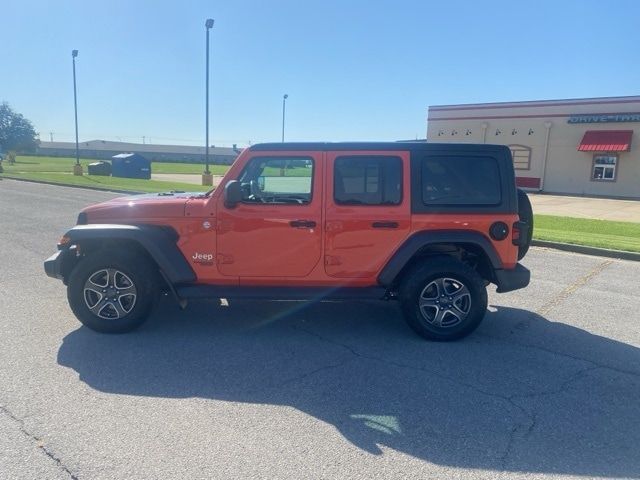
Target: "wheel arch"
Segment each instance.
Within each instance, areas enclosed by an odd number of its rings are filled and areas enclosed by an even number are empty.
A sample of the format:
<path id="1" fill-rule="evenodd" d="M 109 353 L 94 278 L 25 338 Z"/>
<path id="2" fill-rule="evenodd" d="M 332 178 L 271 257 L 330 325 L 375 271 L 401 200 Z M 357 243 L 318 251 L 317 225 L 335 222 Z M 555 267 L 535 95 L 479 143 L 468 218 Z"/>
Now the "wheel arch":
<path id="1" fill-rule="evenodd" d="M 66 241 L 63 247 L 70 250 L 74 248 L 83 253 L 111 248 L 125 248 L 130 252 L 145 256 L 156 264 L 164 277 L 173 284 L 191 282 L 196 279 L 196 275 L 176 244 L 178 237 L 177 233 L 171 227 L 150 225 L 89 224 L 76 226 L 65 233 Z M 63 273 L 65 280 L 75 265 L 78 257 L 74 255 L 67 255 L 63 267 Z"/>
<path id="2" fill-rule="evenodd" d="M 503 268 L 499 255 L 489 240 L 477 232 L 450 230 L 452 231 L 420 232 L 413 235 L 406 240 L 387 262 L 378 276 L 378 283 L 389 288 L 394 286 L 422 259 L 435 256 L 446 256 L 455 258 L 462 261 L 472 258 L 474 262 L 473 266 L 483 279 L 496 283 L 494 271 Z"/>

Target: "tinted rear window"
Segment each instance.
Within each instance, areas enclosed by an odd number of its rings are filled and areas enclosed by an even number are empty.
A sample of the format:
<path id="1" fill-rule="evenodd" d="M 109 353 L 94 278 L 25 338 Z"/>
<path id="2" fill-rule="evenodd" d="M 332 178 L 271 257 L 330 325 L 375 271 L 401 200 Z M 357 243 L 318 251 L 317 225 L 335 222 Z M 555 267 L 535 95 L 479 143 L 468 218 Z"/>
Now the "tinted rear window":
<path id="1" fill-rule="evenodd" d="M 421 168 L 422 201 L 426 205 L 498 205 L 501 201 L 500 174 L 497 159 L 486 156 L 429 156 L 422 159 Z"/>

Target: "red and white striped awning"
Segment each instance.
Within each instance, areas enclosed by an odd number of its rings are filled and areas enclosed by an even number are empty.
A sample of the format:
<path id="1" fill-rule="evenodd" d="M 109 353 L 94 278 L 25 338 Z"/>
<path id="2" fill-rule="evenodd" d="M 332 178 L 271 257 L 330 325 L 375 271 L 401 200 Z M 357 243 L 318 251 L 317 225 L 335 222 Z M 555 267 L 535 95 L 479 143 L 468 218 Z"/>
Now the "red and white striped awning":
<path id="1" fill-rule="evenodd" d="M 591 152 L 622 152 L 630 150 L 633 130 L 593 130 L 587 131 L 578 147 L 578 151 Z"/>

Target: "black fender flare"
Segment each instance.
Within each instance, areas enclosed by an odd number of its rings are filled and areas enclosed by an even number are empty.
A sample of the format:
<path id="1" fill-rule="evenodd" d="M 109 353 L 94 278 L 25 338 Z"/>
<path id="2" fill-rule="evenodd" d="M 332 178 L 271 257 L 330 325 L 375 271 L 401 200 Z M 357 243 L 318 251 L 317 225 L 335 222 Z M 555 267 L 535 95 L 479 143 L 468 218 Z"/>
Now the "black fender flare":
<path id="1" fill-rule="evenodd" d="M 494 270 L 502 269 L 503 265 L 497 252 L 488 238 L 477 232 L 452 230 L 445 230 L 441 231 L 434 231 L 418 232 L 409 237 L 396 251 L 388 261 L 381 271 L 377 278 L 379 284 L 388 287 L 392 285 L 394 281 L 415 254 L 422 248 L 426 246 L 440 244 L 470 244 L 479 247 L 487 256 Z"/>
<path id="2" fill-rule="evenodd" d="M 79 225 L 67 231 L 65 235 L 68 239 L 66 247 L 86 241 L 126 240 L 135 242 L 141 246 L 156 263 L 168 281 L 174 284 L 192 282 L 196 280 L 196 275 L 188 262 L 177 246 L 178 234 L 170 227 L 151 225 L 90 224 L 86 225 Z"/>

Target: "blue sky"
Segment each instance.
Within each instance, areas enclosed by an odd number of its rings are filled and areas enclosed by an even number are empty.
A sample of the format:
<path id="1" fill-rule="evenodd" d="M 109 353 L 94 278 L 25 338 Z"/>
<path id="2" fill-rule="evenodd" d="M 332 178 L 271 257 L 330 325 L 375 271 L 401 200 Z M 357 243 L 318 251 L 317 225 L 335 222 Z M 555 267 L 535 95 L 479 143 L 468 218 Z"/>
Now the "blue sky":
<path id="1" fill-rule="evenodd" d="M 211 35 L 211 143 L 219 145 L 280 141 L 282 94 L 288 93 L 286 140 L 391 140 L 425 137 L 427 106 L 441 104 L 628 95 L 640 95 L 640 2 L 608 0 L 504 1 L 264 1 L 253 0 L 219 1 L 112 0 L 106 1 L 2 1 L 2 44 L 0 48 L 0 101 L 6 101 L 33 122 L 42 139 L 73 140 L 73 103 L 71 49 L 79 49 L 77 62 L 80 140 L 104 139 L 159 143 L 203 144 L 204 140 L 204 94 L 205 18 L 216 19 Z"/>

